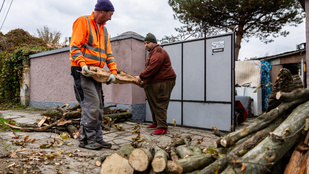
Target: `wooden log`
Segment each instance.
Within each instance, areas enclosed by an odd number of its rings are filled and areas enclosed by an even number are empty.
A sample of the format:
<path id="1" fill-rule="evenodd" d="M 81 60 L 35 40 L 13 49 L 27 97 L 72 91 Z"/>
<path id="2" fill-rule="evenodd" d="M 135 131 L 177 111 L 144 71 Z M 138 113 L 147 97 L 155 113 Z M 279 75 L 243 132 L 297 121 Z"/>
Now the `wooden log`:
<path id="1" fill-rule="evenodd" d="M 305 138 L 304 143 L 306 146 L 309 146 L 309 132 L 308 130 Z"/>
<path id="2" fill-rule="evenodd" d="M 104 155 L 100 157 L 97 157 L 95 160 L 95 165 L 99 167 L 101 167 L 101 166 L 103 162 L 108 156 L 109 155 Z"/>
<path id="3" fill-rule="evenodd" d="M 68 111 L 72 111 L 76 110 L 81 109 L 80 104 L 77 104 L 71 107 L 67 108 Z"/>
<path id="4" fill-rule="evenodd" d="M 170 146 L 173 147 L 175 147 L 186 144 L 186 142 L 190 142 L 192 139 L 190 135 L 187 135 L 187 136 L 178 140 L 173 142 Z"/>
<path id="5" fill-rule="evenodd" d="M 37 123 L 38 127 L 41 127 L 44 122 L 46 121 L 47 117 L 45 116 Z"/>
<path id="6" fill-rule="evenodd" d="M 224 147 L 221 145 L 221 140 L 223 139 L 217 139 L 217 140 L 213 142 L 213 146 L 216 148 Z"/>
<path id="7" fill-rule="evenodd" d="M 18 129 L 26 132 L 47 132 L 45 131 L 55 126 L 63 121 L 64 121 L 63 117 L 62 119 L 60 119 L 53 123 L 47 126 L 42 127 L 38 128 L 25 128 L 17 126 L 12 125 L 5 122 L 4 123 L 8 126 L 14 129 Z"/>
<path id="8" fill-rule="evenodd" d="M 70 124 L 66 126 L 72 138 L 73 136 L 74 139 L 78 139 L 80 136 L 80 132 L 79 131 L 74 125 Z"/>
<path id="9" fill-rule="evenodd" d="M 200 147 L 201 146 L 196 145 L 194 146 L 190 146 L 189 148 L 193 153 L 193 155 L 198 155 L 202 153 L 202 151 Z"/>
<path id="10" fill-rule="evenodd" d="M 92 77 L 92 78 L 101 83 L 106 83 L 107 80 L 111 73 L 104 69 L 97 67 L 93 66 L 89 66 L 89 71 L 94 74 Z M 119 84 L 134 84 L 139 86 L 138 82 L 137 84 L 135 78 L 135 77 L 123 71 L 117 71 L 117 75 L 116 80 L 112 83 Z"/>
<path id="11" fill-rule="evenodd" d="M 114 153 L 109 156 L 108 156 L 101 166 L 100 174 L 132 174 L 134 173 L 134 169 L 129 165 L 128 160 L 123 156 L 117 153 Z"/>
<path id="12" fill-rule="evenodd" d="M 246 129 L 238 130 L 227 135 L 220 139 L 220 144 L 224 147 L 229 147 L 231 146 L 240 139 L 250 134 L 258 131 L 262 129 L 278 117 L 283 115 L 286 111 L 308 100 L 308 98 L 300 98 L 293 101 L 286 103 L 282 103 L 276 108 L 272 109 L 272 110 L 261 115 L 256 119 L 256 121 L 249 125 Z"/>
<path id="13" fill-rule="evenodd" d="M 223 133 L 218 129 L 214 126 L 212 126 L 213 132 L 213 134 L 219 137 L 222 137 L 226 134 Z"/>
<path id="14" fill-rule="evenodd" d="M 309 89 L 307 88 L 303 89 L 297 89 L 290 92 L 284 92 L 280 91 L 276 93 L 276 99 L 281 101 L 284 102 L 289 102 L 294 100 L 298 98 L 305 98 L 303 97 L 308 98 L 309 96 Z"/>
<path id="15" fill-rule="evenodd" d="M 67 119 L 70 119 L 81 118 L 81 111 L 72 111 L 70 112 L 66 112 L 62 115 Z"/>
<path id="16" fill-rule="evenodd" d="M 287 164 L 285 169 L 284 174 L 298 174 L 300 169 L 301 164 L 303 160 L 303 156 L 304 156 L 303 154 L 304 152 L 300 150 L 299 149 L 300 145 L 301 147 L 303 143 L 303 141 L 299 141 L 298 145 L 295 148 L 292 154 L 288 164 Z"/>
<path id="17" fill-rule="evenodd" d="M 38 128 L 38 125 L 36 124 L 20 123 L 18 123 L 18 126 L 21 127 L 25 128 L 26 127 L 34 128 Z"/>
<path id="18" fill-rule="evenodd" d="M 108 117 L 112 119 L 115 123 L 121 121 L 129 119 L 132 117 L 132 113 L 130 112 L 125 112 L 121 113 L 107 114 L 102 115 L 104 116 L 102 117 Z"/>
<path id="19" fill-rule="evenodd" d="M 54 118 L 60 118 L 64 115 L 62 113 L 56 110 L 48 110 L 46 111 L 40 115 Z"/>
<path id="20" fill-rule="evenodd" d="M 305 124 L 305 119 L 309 113 L 309 101 L 308 101 L 295 108 L 292 112 L 274 131 L 270 136 L 266 138 L 260 143 L 252 149 L 241 158 L 239 160 L 240 163 L 236 162 L 235 165 L 230 165 L 221 173 L 226 174 L 240 173 L 265 173 L 269 171 L 273 164 L 274 164 L 278 161 L 298 142 L 301 135 L 301 131 Z"/>
<path id="21" fill-rule="evenodd" d="M 309 164 L 308 166 L 309 162 L 309 151 L 308 151 L 302 156 L 304 156 L 302 161 L 300 165 L 299 174 L 308 174 L 309 172 Z"/>
<path id="22" fill-rule="evenodd" d="M 129 158 L 129 157 L 131 153 L 134 149 L 134 147 L 132 145 L 128 144 L 127 144 L 123 146 L 118 150 L 115 152 L 127 158 Z"/>
<path id="23" fill-rule="evenodd" d="M 129 157 L 129 164 L 137 171 L 142 172 L 146 170 L 149 167 L 152 160 L 153 159 L 154 149 L 154 148 L 158 146 L 152 141 L 146 138 L 144 138 L 142 142 L 137 144 L 137 148 L 132 151 Z"/>
<path id="24" fill-rule="evenodd" d="M 257 132 L 249 138 L 247 139 L 243 142 L 237 142 L 237 143 L 236 147 L 227 153 L 226 155 L 219 158 L 215 161 L 209 165 L 204 167 L 203 169 L 198 172 L 201 174 L 213 174 L 222 172 L 228 165 L 228 163 L 233 161 L 244 155 L 246 153 L 253 148 L 264 139 L 267 135 L 281 124 L 283 120 L 282 118 L 278 118 L 275 122 L 264 129 Z"/>
<path id="25" fill-rule="evenodd" d="M 153 158 L 153 156 L 149 150 L 150 149 L 141 148 L 137 148 L 132 151 L 129 158 L 129 163 L 132 167 L 134 169 L 137 171 L 141 172 L 145 171 L 148 167 Z"/>
<path id="26" fill-rule="evenodd" d="M 174 167 L 175 163 L 172 161 L 168 161 L 167 165 L 168 167 L 168 173 L 185 173 L 200 169 L 212 163 L 212 162 L 216 160 L 209 154 L 198 154 L 200 155 L 191 156 L 187 158 L 177 160 L 180 165 L 182 170 L 174 170 L 178 168 Z"/>
<path id="27" fill-rule="evenodd" d="M 180 158 L 187 158 L 194 155 L 192 150 L 189 148 L 183 145 L 182 146 L 178 146 L 176 149 L 176 152 Z"/>
<path id="28" fill-rule="evenodd" d="M 159 172 L 163 172 L 165 169 L 167 165 L 167 161 L 169 156 L 167 152 L 159 147 L 157 145 L 155 148 L 155 154 L 151 164 L 153 171 L 157 173 Z"/>
<path id="29" fill-rule="evenodd" d="M 176 153 L 175 150 L 174 146 L 173 148 L 172 146 L 170 154 L 171 158 L 171 159 L 172 160 L 167 162 L 167 167 L 166 172 L 171 171 L 168 173 L 173 173 L 177 174 L 179 173 L 183 173 L 183 169 L 179 162 L 178 163 L 179 158 Z M 175 172 L 170 172 L 173 171 Z"/>
<path id="30" fill-rule="evenodd" d="M 128 159 L 128 157 L 134 148 L 134 147 L 129 144 L 122 146 L 121 148 L 114 153 L 108 156 L 104 161 L 101 166 L 100 174 L 133 174 L 134 172 L 134 170 L 129 163 L 127 157 Z"/>

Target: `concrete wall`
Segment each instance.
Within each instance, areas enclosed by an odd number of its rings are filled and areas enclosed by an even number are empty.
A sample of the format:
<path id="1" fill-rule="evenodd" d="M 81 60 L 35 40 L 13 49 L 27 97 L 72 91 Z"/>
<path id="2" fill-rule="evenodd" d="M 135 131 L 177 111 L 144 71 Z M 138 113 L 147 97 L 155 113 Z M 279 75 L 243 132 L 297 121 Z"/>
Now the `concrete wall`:
<path id="1" fill-rule="evenodd" d="M 30 56 L 30 107 L 36 108 L 49 109 L 55 108 L 57 105 L 61 106 L 66 103 L 73 105 L 77 103 L 73 88 L 73 80 L 71 73 L 69 55 L 69 47 L 60 49 L 36 54 Z M 132 75 L 138 75 L 144 69 L 145 59 L 145 50 L 142 37 L 138 37 L 130 34 L 112 39 L 111 40 L 112 50 L 119 70 L 122 70 Z M 109 85 L 103 84 L 103 90 L 105 98 L 105 104 L 112 104 L 116 103 L 118 108 L 126 109 L 130 109 L 133 114 L 133 120 L 138 121 L 144 121 L 145 113 L 145 94 L 143 89 L 133 84 L 111 84 Z"/>

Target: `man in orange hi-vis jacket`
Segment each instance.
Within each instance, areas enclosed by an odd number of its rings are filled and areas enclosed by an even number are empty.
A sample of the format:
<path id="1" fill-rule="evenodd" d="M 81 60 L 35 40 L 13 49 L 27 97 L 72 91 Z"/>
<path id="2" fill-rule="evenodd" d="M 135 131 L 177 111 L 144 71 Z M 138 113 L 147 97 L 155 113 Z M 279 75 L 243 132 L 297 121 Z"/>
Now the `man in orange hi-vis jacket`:
<path id="1" fill-rule="evenodd" d="M 81 115 L 80 129 L 81 133 L 79 147 L 95 150 L 98 150 L 104 148 L 110 148 L 113 144 L 103 141 L 103 137 L 101 125 L 103 116 L 104 97 L 101 83 L 97 82 L 91 77 L 93 75 L 89 72 L 88 65 L 97 66 L 103 68 L 106 63 L 112 74 L 108 77 L 107 84 L 114 82 L 117 74 L 117 68 L 112 51 L 108 33 L 105 25 L 108 20 L 110 20 L 114 12 L 114 8 L 112 4 L 109 0 L 98 0 L 94 10 L 91 15 L 80 17 L 74 22 L 70 45 L 71 74 L 74 79 L 74 89 L 76 98 L 80 104 L 82 110 Z"/>

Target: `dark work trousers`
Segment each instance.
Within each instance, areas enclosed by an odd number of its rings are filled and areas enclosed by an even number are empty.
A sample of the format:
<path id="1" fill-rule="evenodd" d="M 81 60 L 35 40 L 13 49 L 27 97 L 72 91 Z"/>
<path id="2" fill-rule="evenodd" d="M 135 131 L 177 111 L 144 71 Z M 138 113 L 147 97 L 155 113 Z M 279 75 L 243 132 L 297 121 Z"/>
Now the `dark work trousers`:
<path id="1" fill-rule="evenodd" d="M 167 119 L 167 111 L 169 103 L 172 90 L 175 85 L 175 81 L 169 81 L 165 82 L 152 84 L 145 84 L 144 88 L 150 108 L 152 116 L 153 123 L 157 125 L 158 128 L 168 128 Z"/>
<path id="2" fill-rule="evenodd" d="M 99 142 L 103 141 L 103 138 L 101 125 L 103 116 L 103 112 L 104 102 L 103 95 L 102 84 L 96 81 L 91 77 L 85 77 L 80 73 L 76 73 L 75 68 L 72 68 L 72 75 L 74 79 L 74 89 L 76 97 L 80 104 L 82 110 L 81 115 L 80 129 L 81 133 L 80 137 L 80 141 L 94 142 Z"/>

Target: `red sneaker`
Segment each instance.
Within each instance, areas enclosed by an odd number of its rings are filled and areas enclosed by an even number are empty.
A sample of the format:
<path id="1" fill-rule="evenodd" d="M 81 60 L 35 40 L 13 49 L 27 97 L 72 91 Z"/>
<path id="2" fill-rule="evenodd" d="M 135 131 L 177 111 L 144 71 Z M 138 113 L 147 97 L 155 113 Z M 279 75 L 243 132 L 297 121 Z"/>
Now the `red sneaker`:
<path id="1" fill-rule="evenodd" d="M 155 124 L 151 124 L 151 125 L 146 128 L 157 128 L 157 125 Z"/>
<path id="2" fill-rule="evenodd" d="M 163 128 L 159 128 L 157 129 L 150 134 L 155 135 L 160 135 L 167 134 L 169 132 L 168 129 Z"/>

